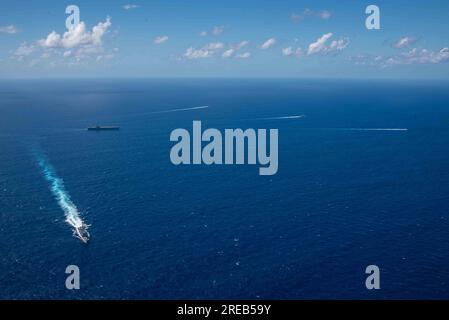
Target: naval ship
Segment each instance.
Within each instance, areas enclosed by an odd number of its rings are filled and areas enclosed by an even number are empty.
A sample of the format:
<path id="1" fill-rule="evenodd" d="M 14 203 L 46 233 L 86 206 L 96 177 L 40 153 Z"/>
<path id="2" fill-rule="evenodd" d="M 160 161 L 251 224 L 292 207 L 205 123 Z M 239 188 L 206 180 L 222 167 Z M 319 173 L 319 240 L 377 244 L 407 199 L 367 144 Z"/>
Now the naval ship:
<path id="1" fill-rule="evenodd" d="M 90 239 L 90 235 L 87 229 L 88 226 L 84 223 L 82 223 L 81 226 L 75 227 L 75 236 L 85 243 L 86 244 L 88 243 Z"/>
<path id="2" fill-rule="evenodd" d="M 116 126 L 102 126 L 97 125 L 86 128 L 89 131 L 107 131 L 116 130 L 120 130 L 120 127 Z"/>

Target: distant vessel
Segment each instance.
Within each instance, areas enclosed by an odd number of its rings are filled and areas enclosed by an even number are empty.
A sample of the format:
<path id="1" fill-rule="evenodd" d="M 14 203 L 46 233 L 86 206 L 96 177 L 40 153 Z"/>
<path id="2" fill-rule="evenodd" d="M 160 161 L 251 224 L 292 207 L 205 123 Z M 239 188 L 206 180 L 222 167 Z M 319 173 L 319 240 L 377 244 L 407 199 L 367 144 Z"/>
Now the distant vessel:
<path id="1" fill-rule="evenodd" d="M 92 126 L 87 128 L 87 130 L 92 131 L 101 131 L 116 130 L 120 130 L 120 127 L 116 126 L 103 126 L 95 125 L 97 126 Z"/>
<path id="2" fill-rule="evenodd" d="M 88 243 L 90 239 L 90 235 L 87 229 L 87 225 L 83 223 L 83 224 L 80 226 L 75 227 L 75 236 L 77 237 L 86 244 Z"/>

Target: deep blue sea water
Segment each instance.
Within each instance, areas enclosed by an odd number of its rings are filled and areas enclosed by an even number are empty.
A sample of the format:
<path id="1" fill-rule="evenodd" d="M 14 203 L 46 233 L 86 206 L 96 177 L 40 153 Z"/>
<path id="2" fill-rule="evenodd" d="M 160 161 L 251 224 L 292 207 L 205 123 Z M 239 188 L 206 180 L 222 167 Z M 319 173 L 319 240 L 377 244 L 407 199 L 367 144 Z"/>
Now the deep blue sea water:
<path id="1" fill-rule="evenodd" d="M 382 299 L 449 298 L 449 82 L 293 80 L 217 80 L 180 79 L 175 80 L 17 80 L 0 82 L 0 299 L 218 299 Z M 279 128 L 279 172 L 273 176 L 258 176 L 258 166 L 174 166 L 170 161 L 170 132 L 177 127 L 191 129 L 193 120 L 201 120 L 204 128 Z M 36 159 L 36 149 L 48 159 L 89 228 L 93 240 L 86 246 L 74 237 Z M 381 268 L 381 291 L 368 291 L 365 287 L 365 267 L 373 263 Z M 72 264 L 79 265 L 81 272 L 81 290 L 71 292 L 65 288 L 65 267 Z M 122 126 L 119 132 L 88 132 L 84 128 L 96 123 Z M 349 130 L 347 129 L 405 128 L 409 131 L 387 131 Z M 306 115 L 299 119 L 266 119 L 293 115 Z M 209 106 L 203 109 L 168 112 L 163 111 Z"/>

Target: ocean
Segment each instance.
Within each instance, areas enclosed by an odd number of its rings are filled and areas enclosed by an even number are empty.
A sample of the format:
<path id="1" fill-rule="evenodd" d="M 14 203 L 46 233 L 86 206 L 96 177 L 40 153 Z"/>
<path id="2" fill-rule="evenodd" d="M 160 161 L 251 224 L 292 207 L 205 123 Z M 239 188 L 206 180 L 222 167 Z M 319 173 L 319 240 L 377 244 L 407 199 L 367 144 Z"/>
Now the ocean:
<path id="1" fill-rule="evenodd" d="M 449 299 L 449 83 L 434 81 L 387 81 L 264 79 L 139 79 L 92 80 L 0 80 L 0 299 Z M 177 128 L 191 129 L 193 120 L 201 120 L 204 128 L 279 129 L 279 170 L 275 176 L 260 176 L 255 165 L 173 165 L 170 160 L 170 132 Z M 73 235 L 73 227 L 65 221 L 68 214 L 81 219 L 90 226 L 91 241 L 87 246 Z M 76 265 L 80 268 L 81 290 L 68 290 L 65 286 L 67 265 Z M 367 290 L 365 268 L 376 264 L 380 269 L 381 290 Z M 121 126 L 121 131 L 91 132 L 85 128 L 96 124 Z"/>

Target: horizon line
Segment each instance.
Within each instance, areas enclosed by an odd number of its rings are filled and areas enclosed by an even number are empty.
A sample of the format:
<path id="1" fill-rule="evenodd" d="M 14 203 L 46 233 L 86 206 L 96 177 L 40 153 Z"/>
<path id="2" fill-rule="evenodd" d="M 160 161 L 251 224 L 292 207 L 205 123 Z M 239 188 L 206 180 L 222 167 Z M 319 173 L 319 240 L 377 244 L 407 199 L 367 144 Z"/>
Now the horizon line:
<path id="1" fill-rule="evenodd" d="M 218 76 L 174 76 L 170 77 L 164 76 L 87 76 L 73 77 L 46 76 L 42 77 L 0 77 L 0 81 L 11 80 L 180 80 L 187 79 L 204 80 L 208 79 L 219 80 L 305 80 L 309 81 L 314 80 L 324 80 L 357 81 L 449 81 L 449 78 L 406 78 L 398 77 L 380 78 L 372 77 L 374 78 L 360 77 L 302 77 L 280 76 L 266 76 L 262 77 L 258 76 L 250 77 L 252 76 L 244 77 Z"/>

